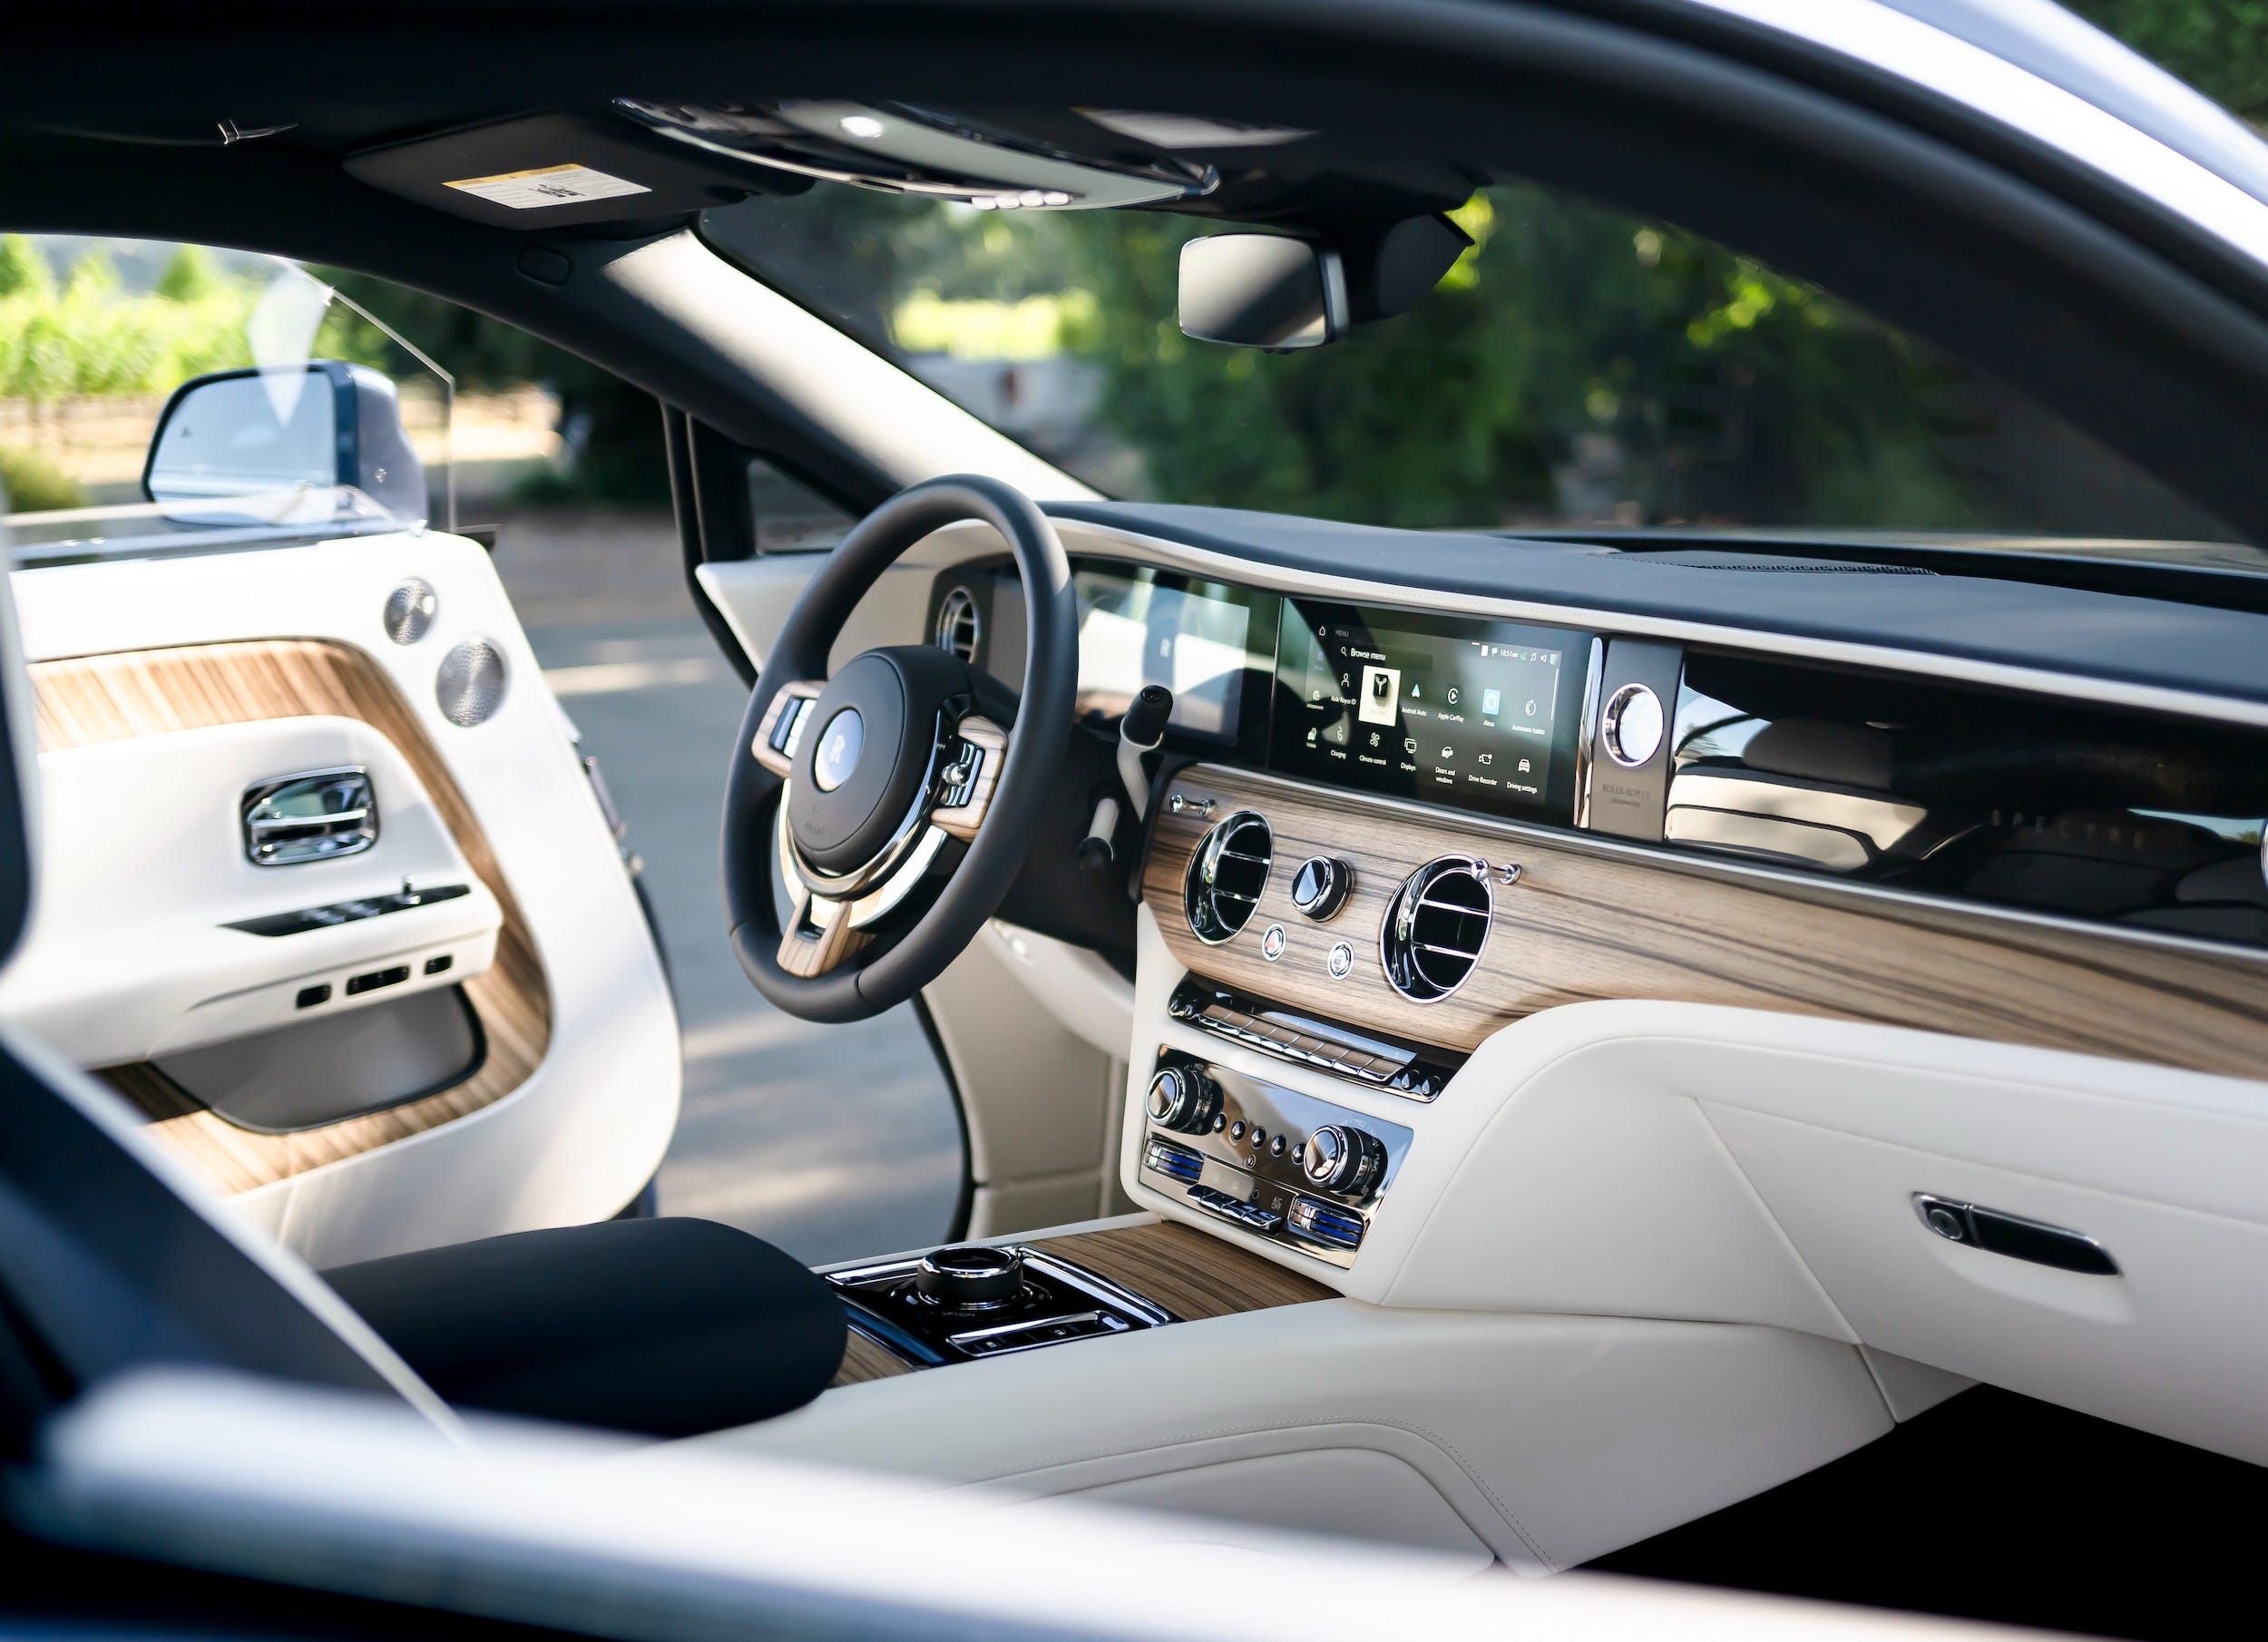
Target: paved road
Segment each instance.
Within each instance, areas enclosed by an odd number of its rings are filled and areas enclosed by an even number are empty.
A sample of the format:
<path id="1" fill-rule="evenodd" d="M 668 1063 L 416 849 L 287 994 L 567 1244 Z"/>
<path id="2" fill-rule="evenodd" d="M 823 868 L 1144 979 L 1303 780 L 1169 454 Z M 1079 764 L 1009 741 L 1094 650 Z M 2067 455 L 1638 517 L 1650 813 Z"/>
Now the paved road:
<path id="1" fill-rule="evenodd" d="M 689 603 L 666 517 L 583 512 L 508 515 L 501 531 L 495 562 L 554 689 L 600 766 L 631 829 L 674 973 L 685 1043 L 685 1109 L 660 1181 L 662 1209 L 737 1224 L 814 1263 L 911 1246 L 944 1235 L 960 1178 L 959 1136 L 944 1083 L 910 1008 L 855 1026 L 818 1026 L 790 1018 L 764 1002 L 743 977 L 726 943 L 718 869 L 722 773 L 746 698 Z"/>

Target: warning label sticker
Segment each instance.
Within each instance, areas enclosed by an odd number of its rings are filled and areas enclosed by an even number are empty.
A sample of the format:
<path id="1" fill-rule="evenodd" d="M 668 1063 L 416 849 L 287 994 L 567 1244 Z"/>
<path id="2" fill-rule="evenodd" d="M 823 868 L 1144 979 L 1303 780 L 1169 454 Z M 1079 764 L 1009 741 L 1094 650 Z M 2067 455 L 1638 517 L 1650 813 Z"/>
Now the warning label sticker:
<path id="1" fill-rule="evenodd" d="M 572 163 L 448 182 L 446 186 L 469 192 L 492 202 L 516 210 L 536 209 L 609 199 L 652 191 L 646 186 L 578 164 Z"/>

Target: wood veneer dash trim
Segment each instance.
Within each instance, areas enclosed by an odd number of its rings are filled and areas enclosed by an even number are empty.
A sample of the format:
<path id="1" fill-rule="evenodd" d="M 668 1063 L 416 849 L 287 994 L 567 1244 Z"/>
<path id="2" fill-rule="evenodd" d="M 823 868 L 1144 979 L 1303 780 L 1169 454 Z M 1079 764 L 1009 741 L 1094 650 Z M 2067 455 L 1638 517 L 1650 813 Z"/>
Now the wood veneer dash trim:
<path id="1" fill-rule="evenodd" d="M 1190 933 L 1181 904 L 1183 876 L 1209 823 L 1195 812 L 1158 814 L 1143 888 L 1167 945 L 1191 972 L 1270 1000 L 1416 1041 L 1469 1051 L 1501 1027 L 1556 1004 L 1598 1000 L 1692 1002 L 1853 1020 L 2250 1078 L 2268 1075 L 2268 968 L 2259 961 L 1920 904 L 1705 875 L 1341 793 L 1316 794 L 1215 766 L 1178 772 L 1175 791 L 1216 800 L 1215 815 L 1256 808 L 1272 823 L 1276 863 L 1250 923 L 1227 943 L 1208 947 Z M 1409 1002 L 1384 982 L 1377 936 L 1394 891 L 1416 866 L 1450 853 L 1520 865 L 1518 885 L 1495 889 L 1496 919 L 1479 965 L 1459 992 L 1432 1005 Z M 1339 856 L 1354 868 L 1344 908 L 1322 926 L 1298 914 L 1288 896 L 1294 865 L 1312 854 Z M 1324 968 L 1330 945 L 1343 939 L 1355 949 L 1354 973 L 1334 982 Z M 1280 923 L 1286 939 L 1279 962 L 1260 958 L 1262 933 Z"/>
<path id="2" fill-rule="evenodd" d="M 548 1051 L 552 1016 L 548 984 L 522 912 L 479 823 L 432 740 L 390 679 L 369 655 L 348 645 L 317 640 L 270 640 L 179 647 L 42 661 L 29 669 L 37 697 L 38 747 L 44 752 L 215 726 L 316 715 L 359 719 L 390 740 L 413 768 L 473 871 L 495 896 L 503 914 L 494 959 L 489 970 L 462 983 L 487 1036 L 488 1056 L 474 1076 L 449 1090 L 392 1109 L 289 1135 L 266 1135 L 239 1129 L 191 1098 L 145 1062 L 109 1069 L 97 1074 L 150 1118 L 152 1134 L 231 1194 L 249 1190 L 437 1127 L 499 1100 L 524 1082 Z"/>

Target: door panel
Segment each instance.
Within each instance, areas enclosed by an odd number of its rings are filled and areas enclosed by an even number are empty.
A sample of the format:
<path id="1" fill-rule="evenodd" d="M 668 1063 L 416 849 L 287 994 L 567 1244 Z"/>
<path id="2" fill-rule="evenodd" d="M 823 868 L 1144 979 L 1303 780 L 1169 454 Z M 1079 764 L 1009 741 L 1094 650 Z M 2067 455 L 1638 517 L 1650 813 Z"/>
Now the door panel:
<path id="1" fill-rule="evenodd" d="M 45 852 L 30 945 L 0 992 L 0 1009 L 94 1067 L 236 1206 L 321 1265 L 613 1213 L 643 1188 L 674 1129 L 680 1082 L 678 1032 L 663 972 L 611 834 L 484 552 L 462 538 L 409 533 L 310 546 L 20 571 L 12 578 L 39 707 Z M 358 853 L 279 868 L 247 860 L 242 799 L 248 788 L 308 770 L 349 767 L 367 770 L 378 813 L 377 839 Z M 233 1062 L 267 1092 L 234 1111 L 249 1121 L 400 1093 L 412 1098 L 310 1128 L 231 1122 L 150 1061 L 219 1038 L 234 1048 L 188 1064 L 208 1079 Z M 430 1093 L 411 1081 L 442 1052 L 404 1053 L 398 1032 L 414 1012 L 392 1001 L 460 988 L 481 1040 L 469 1077 Z M 440 697 L 442 659 L 465 639 L 484 639 L 503 660 L 503 691 L 492 717 L 470 728 L 450 721 Z M 265 936 L 224 924 L 392 895 L 408 878 L 416 904 Z M 413 575 L 432 585 L 440 607 L 430 630 L 406 645 L 387 637 L 386 595 Z M 394 1065 L 358 1064 L 305 1101 L 275 1056 L 327 1060 L 342 1052 L 393 1057 Z M 305 1032 L 298 995 L 327 983 L 337 1033 Z M 427 903 L 421 892 L 462 885 L 466 894 Z"/>

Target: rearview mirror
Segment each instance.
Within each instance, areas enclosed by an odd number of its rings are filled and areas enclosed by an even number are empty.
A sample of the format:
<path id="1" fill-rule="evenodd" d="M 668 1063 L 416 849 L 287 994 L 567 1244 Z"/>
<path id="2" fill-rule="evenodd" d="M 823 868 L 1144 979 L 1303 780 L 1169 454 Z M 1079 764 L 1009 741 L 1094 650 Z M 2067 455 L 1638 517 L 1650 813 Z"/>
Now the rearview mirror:
<path id="1" fill-rule="evenodd" d="M 1349 325 L 1346 284 L 1339 254 L 1305 240 L 1272 234 L 1231 233 L 1195 239 L 1182 244 L 1179 265 L 1178 320 L 1184 333 L 1196 339 L 1271 349 L 1314 347 L 1336 340 Z"/>
<path id="2" fill-rule="evenodd" d="M 425 471 L 403 426 L 395 384 L 376 370 L 331 359 L 282 368 L 234 370 L 194 377 L 175 390 L 159 419 L 142 475 L 143 493 L 170 520 L 219 525 L 312 523 L 377 513 L 420 523 L 428 514 Z"/>

